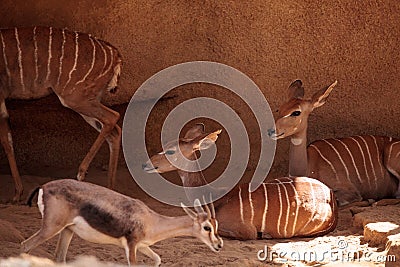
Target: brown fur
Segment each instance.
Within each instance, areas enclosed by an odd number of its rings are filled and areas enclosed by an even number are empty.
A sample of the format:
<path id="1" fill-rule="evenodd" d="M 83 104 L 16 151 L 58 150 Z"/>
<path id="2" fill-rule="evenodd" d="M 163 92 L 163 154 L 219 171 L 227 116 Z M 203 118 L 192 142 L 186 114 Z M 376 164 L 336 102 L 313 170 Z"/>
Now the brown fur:
<path id="1" fill-rule="evenodd" d="M 118 80 L 122 60 L 118 50 L 107 42 L 96 39 L 88 34 L 49 27 L 29 27 L 23 28 L 0 29 L 0 99 L 1 112 L 0 121 L 0 140 L 6 152 L 15 184 L 14 202 L 19 200 L 23 192 L 23 188 L 14 155 L 10 129 L 7 121 L 8 115 L 5 105 L 6 98 L 21 99 L 37 99 L 55 92 L 63 105 L 77 112 L 100 133 L 93 145 L 79 167 L 78 179 L 83 180 L 90 163 L 102 144 L 106 140 L 110 145 L 109 177 L 109 186 L 114 187 L 115 177 L 121 137 L 121 128 L 116 124 L 119 118 L 119 114 L 101 104 L 100 100 L 105 90 L 110 90 L 114 88 Z M 100 122 L 102 127 L 98 128 Z"/>

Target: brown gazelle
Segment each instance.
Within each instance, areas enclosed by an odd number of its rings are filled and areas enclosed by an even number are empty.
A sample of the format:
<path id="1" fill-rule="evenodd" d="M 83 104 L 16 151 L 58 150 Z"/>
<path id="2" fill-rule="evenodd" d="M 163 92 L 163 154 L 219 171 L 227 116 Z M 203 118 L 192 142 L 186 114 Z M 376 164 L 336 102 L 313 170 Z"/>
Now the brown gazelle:
<path id="1" fill-rule="evenodd" d="M 181 205 L 188 216 L 170 217 L 161 215 L 153 211 L 140 200 L 134 199 L 97 185 L 70 179 L 51 181 L 36 190 L 30 195 L 30 202 L 37 191 L 38 193 L 38 205 L 42 218 L 42 225 L 40 230 L 21 244 L 23 252 L 27 252 L 56 235 L 60 233 L 55 255 L 57 261 L 65 261 L 68 248 L 74 233 L 88 241 L 103 244 L 113 244 L 124 248 L 129 266 L 136 263 L 136 255 L 139 251 L 154 260 L 157 267 L 161 264 L 161 258 L 149 247 L 159 241 L 178 236 L 192 236 L 197 238 L 205 244 L 213 251 L 218 252 L 223 246 L 223 242 L 218 233 L 218 223 L 215 217 L 214 207 L 205 205 L 206 211 L 202 208 L 199 200 L 195 200 L 194 205 L 196 213 L 187 207 Z"/>
<path id="2" fill-rule="evenodd" d="M 339 205 L 343 205 L 369 199 L 381 199 L 387 197 L 400 197 L 399 179 L 400 175 L 400 140 L 391 137 L 368 135 L 318 140 L 307 146 L 307 137 L 308 117 L 315 108 L 322 106 L 337 83 L 336 82 L 316 92 L 310 99 L 304 98 L 304 89 L 300 80 L 296 80 L 289 87 L 288 101 L 280 106 L 278 116 L 276 120 L 276 130 L 270 128 L 269 135 L 277 139 L 291 137 L 289 156 L 289 176 L 309 176 L 320 180 L 333 189 L 339 201 Z"/>
<path id="3" fill-rule="evenodd" d="M 55 93 L 63 105 L 77 112 L 92 126 L 100 133 L 80 165 L 77 178 L 83 180 L 90 163 L 105 140 L 108 142 L 110 150 L 109 171 L 109 186 L 113 188 L 120 146 L 121 130 L 117 123 L 119 114 L 100 103 L 101 98 L 106 90 L 113 92 L 117 86 L 122 62 L 118 50 L 110 44 L 88 34 L 49 27 L 28 27 L 22 28 L 0 29 L 0 36 L 1 45 L 0 58 L 0 139 L 7 155 L 15 185 L 15 193 L 14 200 L 18 201 L 23 193 L 23 189 L 14 154 L 10 129 L 8 123 L 8 114 L 5 104 L 5 99 L 37 99 Z"/>
<path id="4" fill-rule="evenodd" d="M 250 184 L 241 184 L 237 186 L 230 192 L 215 203 L 216 217 L 219 222 L 219 233 L 223 236 L 243 240 L 254 239 L 258 237 L 269 238 L 288 238 L 298 236 L 318 236 L 329 232 L 335 228 L 337 221 L 337 212 L 336 201 L 331 190 L 321 182 L 307 177 L 282 177 L 265 183 L 254 191 L 250 191 Z M 216 141 L 221 130 L 208 134 L 204 132 L 204 125 L 198 124 L 189 130 L 183 138 L 167 144 L 164 151 L 153 156 L 143 167 L 144 171 L 162 173 L 177 170 L 185 187 L 194 187 L 208 184 L 202 175 L 201 171 L 190 172 L 178 169 L 169 161 L 177 163 L 185 159 L 196 160 L 196 151 L 208 149 Z M 180 149 L 181 153 L 174 153 Z M 193 197 L 188 195 L 189 200 Z"/>

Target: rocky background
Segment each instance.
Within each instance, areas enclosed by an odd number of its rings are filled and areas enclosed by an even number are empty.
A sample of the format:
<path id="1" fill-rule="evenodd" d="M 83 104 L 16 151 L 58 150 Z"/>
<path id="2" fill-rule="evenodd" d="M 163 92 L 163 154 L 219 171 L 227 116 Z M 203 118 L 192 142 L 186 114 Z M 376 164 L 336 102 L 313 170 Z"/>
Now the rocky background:
<path id="1" fill-rule="evenodd" d="M 314 112 L 310 119 L 309 141 L 317 139 L 362 134 L 379 134 L 399 137 L 400 113 L 398 100 L 400 69 L 400 49 L 398 44 L 400 39 L 400 6 L 397 0 L 378 1 L 372 0 L 354 2 L 342 1 L 264 1 L 260 0 L 240 1 L 196 1 L 174 0 L 167 1 L 81 0 L 71 0 L 66 2 L 43 0 L 1 0 L 0 27 L 43 25 L 62 27 L 90 33 L 117 46 L 125 60 L 118 93 L 113 96 L 105 95 L 104 102 L 123 114 L 130 98 L 140 85 L 153 74 L 169 66 L 187 61 L 206 60 L 227 64 L 245 73 L 259 86 L 274 112 L 285 99 L 287 86 L 295 79 L 302 79 L 309 95 L 316 90 L 338 79 L 338 85 L 332 93 L 327 104 Z M 61 169 L 76 169 L 98 134 L 75 113 L 62 107 L 54 96 L 35 101 L 8 101 L 17 159 L 21 172 L 26 174 L 41 175 L 46 166 Z M 248 169 L 252 171 L 257 161 L 260 136 L 256 122 L 246 106 L 240 99 L 217 87 L 205 84 L 181 86 L 169 94 L 174 97 L 159 103 L 149 121 L 147 133 L 149 152 L 154 153 L 160 149 L 159 133 L 164 116 L 181 101 L 198 96 L 209 96 L 223 101 L 238 111 L 248 130 L 253 151 Z M 286 174 L 287 162 L 288 140 L 279 141 L 274 165 L 269 177 Z M 219 142 L 219 152 L 222 159 L 229 158 L 229 145 L 228 136 L 223 134 Z M 93 161 L 93 166 L 104 166 L 108 159 L 108 152 L 105 146 Z M 0 152 L 1 173 L 8 172 L 8 165 L 4 153 Z M 215 167 L 223 170 L 223 161 Z M 208 129 L 219 126 L 210 122 Z"/>

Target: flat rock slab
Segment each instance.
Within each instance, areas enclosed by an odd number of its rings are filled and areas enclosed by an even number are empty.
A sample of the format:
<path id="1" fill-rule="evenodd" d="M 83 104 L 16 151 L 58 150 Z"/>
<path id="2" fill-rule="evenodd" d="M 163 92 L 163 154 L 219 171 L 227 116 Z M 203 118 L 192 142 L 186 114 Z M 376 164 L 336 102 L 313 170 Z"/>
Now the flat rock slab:
<path id="1" fill-rule="evenodd" d="M 387 258 L 385 266 L 400 266 L 400 205 L 377 206 L 363 208 L 361 212 L 358 209 L 358 213 L 354 215 L 353 221 L 353 225 L 364 229 L 364 241 L 368 243 L 371 246 L 375 246 L 385 248 Z"/>

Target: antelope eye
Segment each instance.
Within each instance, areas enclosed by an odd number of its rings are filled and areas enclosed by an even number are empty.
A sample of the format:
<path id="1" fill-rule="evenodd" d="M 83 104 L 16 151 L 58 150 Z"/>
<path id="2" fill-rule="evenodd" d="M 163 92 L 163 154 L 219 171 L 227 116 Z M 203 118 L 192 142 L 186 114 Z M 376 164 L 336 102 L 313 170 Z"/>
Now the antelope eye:
<path id="1" fill-rule="evenodd" d="M 205 226 L 202 228 L 206 231 L 211 232 L 211 228 L 209 226 Z"/>
<path id="2" fill-rule="evenodd" d="M 174 150 L 168 150 L 164 153 L 168 155 L 172 155 L 176 153 L 175 152 Z"/>
<path id="3" fill-rule="evenodd" d="M 292 112 L 290 116 L 291 116 L 295 117 L 300 115 L 301 113 L 301 111 L 296 111 Z"/>

